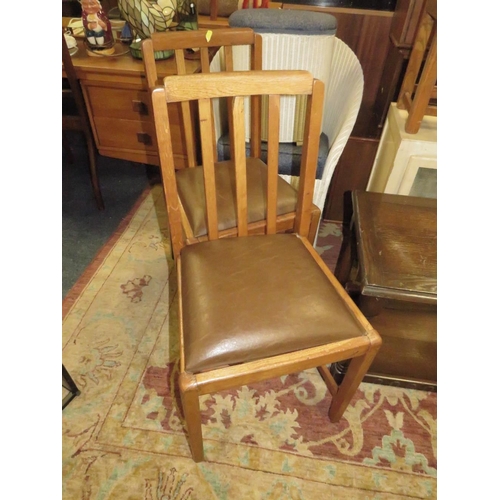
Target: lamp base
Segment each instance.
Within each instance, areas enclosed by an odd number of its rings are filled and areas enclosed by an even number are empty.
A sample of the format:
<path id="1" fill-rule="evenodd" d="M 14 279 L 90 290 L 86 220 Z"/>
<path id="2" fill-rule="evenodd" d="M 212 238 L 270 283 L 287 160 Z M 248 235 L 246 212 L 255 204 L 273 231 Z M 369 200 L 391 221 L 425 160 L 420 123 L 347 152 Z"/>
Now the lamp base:
<path id="1" fill-rule="evenodd" d="M 130 44 L 130 49 L 131 55 L 135 58 L 139 59 L 143 59 L 141 45 L 141 41 L 135 41 Z M 170 58 L 174 55 L 174 50 L 167 50 L 165 51 L 155 51 L 154 54 L 155 60 L 162 60 Z"/>

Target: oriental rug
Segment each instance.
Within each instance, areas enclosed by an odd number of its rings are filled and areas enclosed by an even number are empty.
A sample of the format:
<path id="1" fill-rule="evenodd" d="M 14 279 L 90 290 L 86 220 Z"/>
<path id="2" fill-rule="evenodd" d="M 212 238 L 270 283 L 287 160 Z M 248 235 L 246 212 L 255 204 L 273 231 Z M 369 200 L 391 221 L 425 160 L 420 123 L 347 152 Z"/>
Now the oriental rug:
<path id="1" fill-rule="evenodd" d="M 156 500 L 267 499 L 280 500 L 436 498 L 437 466 L 436 435 L 436 394 L 362 383 L 340 423 L 331 424 L 327 416 L 331 397 L 317 372 L 310 370 L 201 398 L 206 462 L 197 464 L 192 461 L 186 438 L 176 385 L 178 350 L 178 319 L 175 272 L 171 256 L 164 199 L 160 186 L 155 186 L 139 201 L 134 210 L 63 302 L 63 362 L 82 392 L 62 412 L 62 495 L 64 500 Z M 318 245 L 321 252 L 338 252 L 338 245 L 321 239 L 340 234 L 339 225 L 324 223 Z"/>

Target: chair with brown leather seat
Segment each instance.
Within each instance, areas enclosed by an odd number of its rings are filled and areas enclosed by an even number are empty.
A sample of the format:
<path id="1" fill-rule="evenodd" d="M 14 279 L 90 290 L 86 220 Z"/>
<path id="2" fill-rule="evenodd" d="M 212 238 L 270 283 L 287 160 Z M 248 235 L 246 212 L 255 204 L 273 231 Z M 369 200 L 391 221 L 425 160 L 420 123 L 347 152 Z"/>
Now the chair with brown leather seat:
<path id="1" fill-rule="evenodd" d="M 235 63 L 233 52 L 234 46 L 250 46 L 250 70 L 260 70 L 262 66 L 262 36 L 255 34 L 251 28 L 222 28 L 210 32 L 205 30 L 153 33 L 151 38 L 142 41 L 142 51 L 149 88 L 152 89 L 159 84 L 158 74 L 161 63 L 155 59 L 155 53 L 174 51 L 178 75 L 186 74 L 185 65 L 188 50 L 191 58 L 196 52 L 200 60 L 200 72 L 211 73 L 211 57 L 218 51 L 223 60 L 222 71 L 231 72 Z M 208 239 L 207 217 L 204 200 L 204 188 L 202 170 L 199 166 L 201 152 L 198 140 L 199 132 L 194 125 L 193 111 L 188 101 L 181 104 L 183 128 L 189 168 L 178 168 L 176 173 L 179 183 L 180 209 L 188 243 L 202 241 Z M 236 208 L 233 203 L 234 198 L 228 190 L 230 185 L 230 173 L 225 162 L 218 162 L 215 155 L 216 167 L 216 177 L 220 190 L 220 195 L 217 202 L 220 214 L 219 221 L 219 229 L 226 235 L 237 235 L 236 222 Z M 278 190 L 277 221 L 277 230 L 280 232 L 292 230 L 295 216 L 296 204 L 295 190 L 291 190 L 286 186 L 281 184 Z M 254 96 L 249 103 L 250 109 L 251 137 L 248 164 L 254 164 L 261 156 L 261 108 L 262 104 L 259 96 Z M 255 209 L 251 212 L 249 221 L 255 230 L 262 230 L 264 223 L 264 209 L 262 204 L 251 203 Z M 250 175 L 248 194 L 250 198 L 264 200 L 262 188 L 258 178 Z M 318 228 L 321 211 L 313 204 L 311 222 L 308 237 L 313 243 Z M 224 107 L 217 99 L 213 104 L 215 119 L 220 122 Z M 226 121 L 231 129 L 231 115 Z M 213 140 L 215 146 L 216 140 L 214 131 Z"/>
<path id="2" fill-rule="evenodd" d="M 305 71 L 244 71 L 166 77 L 163 86 L 152 90 L 152 100 L 172 247 L 177 266 L 180 315 L 180 366 L 179 385 L 189 442 L 194 460 L 201 461 L 204 457 L 199 396 L 312 368 L 317 366 L 334 398 L 328 414 L 334 423 L 340 419 L 372 361 L 381 343 L 380 337 L 357 308 L 308 240 L 323 106 L 324 84 Z M 175 173 L 168 109 L 176 102 L 196 102 L 201 135 L 202 165 L 208 232 L 208 241 L 188 244 L 183 229 L 179 198 L 180 186 L 184 180 Z M 295 193 L 297 210 L 292 233 L 277 234 L 277 196 L 280 189 L 293 189 L 278 173 L 280 97 L 289 95 L 304 95 L 308 99 L 299 190 Z M 221 166 L 232 174 L 226 176 L 236 209 L 237 236 L 228 238 L 220 226 L 218 190 L 221 186 L 214 160 L 212 99 L 231 98 L 233 158 Z M 255 95 L 268 98 L 266 110 L 269 126 L 268 165 L 256 158 L 249 162 L 245 156 L 245 126 L 244 99 Z M 337 387 L 325 365 L 344 359 L 352 359 L 342 385 Z M 265 211 L 264 224 L 259 234 L 252 235 L 251 214 L 257 202 Z M 257 179 L 264 188 L 263 200 L 256 200 L 249 194 L 251 178 Z"/>
<path id="3" fill-rule="evenodd" d="M 97 170 L 97 153 L 93 138 L 90 124 L 85 105 L 83 96 L 73 63 L 63 33 L 62 38 L 62 60 L 65 76 L 62 87 L 62 117 L 63 145 L 67 144 L 64 131 L 78 131 L 83 133 L 86 143 L 89 162 L 89 166 L 92 188 L 98 209 L 103 210 L 104 205 L 99 182 Z M 72 156 L 72 153 L 68 146 L 68 150 Z"/>

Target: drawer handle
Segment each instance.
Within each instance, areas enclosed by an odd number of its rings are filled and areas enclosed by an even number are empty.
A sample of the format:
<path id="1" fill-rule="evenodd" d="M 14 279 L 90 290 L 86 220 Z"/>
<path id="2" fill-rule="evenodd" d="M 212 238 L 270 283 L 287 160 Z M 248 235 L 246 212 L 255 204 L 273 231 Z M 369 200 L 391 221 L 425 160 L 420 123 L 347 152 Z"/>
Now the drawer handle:
<path id="1" fill-rule="evenodd" d="M 147 105 L 143 102 L 139 100 L 132 100 L 132 105 L 133 111 L 137 112 L 141 115 L 148 115 L 148 109 Z"/>
<path id="2" fill-rule="evenodd" d="M 151 145 L 152 143 L 152 139 L 150 135 L 146 133 L 137 133 L 137 136 L 138 142 L 147 145 Z"/>

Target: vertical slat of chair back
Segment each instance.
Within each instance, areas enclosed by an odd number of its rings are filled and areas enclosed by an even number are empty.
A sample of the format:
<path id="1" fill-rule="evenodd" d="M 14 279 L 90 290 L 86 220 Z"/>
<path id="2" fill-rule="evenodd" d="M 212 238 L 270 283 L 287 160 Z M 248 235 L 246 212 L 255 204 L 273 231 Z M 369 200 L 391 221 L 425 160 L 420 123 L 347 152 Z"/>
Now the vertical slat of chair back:
<path id="1" fill-rule="evenodd" d="M 251 97 L 251 108 L 250 112 L 251 116 L 250 153 L 253 158 L 260 158 L 261 152 L 262 117 L 261 114 L 262 97 L 258 95 Z M 260 35 L 256 35 L 254 45 L 251 46 L 250 63 L 250 69 L 259 71 L 262 70 L 262 38 Z"/>
<path id="2" fill-rule="evenodd" d="M 248 232 L 247 186 L 246 171 L 245 129 L 244 108 L 244 97 L 239 96 L 232 98 L 232 120 L 231 141 L 234 154 L 233 158 L 235 171 L 236 191 L 237 226 L 238 230 L 238 236 L 247 236 Z"/>
<path id="3" fill-rule="evenodd" d="M 225 71 L 234 71 L 233 56 L 233 50 L 231 46 L 225 46 L 223 49 L 224 59 L 224 63 Z M 228 120 L 228 126 L 229 132 L 232 138 L 233 130 L 233 112 L 232 112 L 234 101 L 232 97 L 227 98 Z M 234 143 L 235 142 L 231 141 L 230 146 L 230 156 L 233 160 L 235 158 Z M 214 135 L 214 139 L 216 142 L 215 133 Z"/>
<path id="4" fill-rule="evenodd" d="M 267 110 L 269 129 L 268 140 L 268 151 L 267 162 L 268 168 L 267 191 L 267 234 L 276 234 L 277 212 L 277 197 L 278 175 L 279 151 L 279 129 L 280 107 L 280 95 L 270 95 L 268 101 L 268 110 Z"/>
<path id="5" fill-rule="evenodd" d="M 308 231 L 310 226 L 313 195 L 314 194 L 315 176 L 319 151 L 319 139 L 321 130 L 324 96 L 324 83 L 319 80 L 314 80 L 312 94 L 308 96 L 305 122 L 304 137 L 301 162 L 300 173 L 297 208 L 297 216 L 295 220 L 295 231 L 302 236 L 307 237 Z"/>
<path id="6" fill-rule="evenodd" d="M 228 71 L 234 71 L 233 56 L 233 51 L 231 46 L 227 46 L 225 47 L 224 48 L 224 54 L 225 70 Z"/>
<path id="7" fill-rule="evenodd" d="M 204 73 L 209 73 L 210 71 L 210 55 L 209 48 L 207 47 L 201 47 L 200 50 L 201 72 Z"/>
<path id="8" fill-rule="evenodd" d="M 186 150 L 188 163 L 188 167 L 194 167 L 197 165 L 196 150 L 196 139 L 191 112 L 190 102 L 181 102 L 181 113 L 183 125 L 184 135 L 186 143 Z M 176 70 L 178 75 L 183 75 L 187 74 L 184 53 L 184 49 L 176 49 L 175 52 Z"/>
<path id="9" fill-rule="evenodd" d="M 198 109 L 202 151 L 204 181 L 206 204 L 208 235 L 210 241 L 218 238 L 218 223 L 216 197 L 216 192 L 213 143 L 207 139 L 213 137 L 212 103 L 210 98 L 198 100 Z"/>

